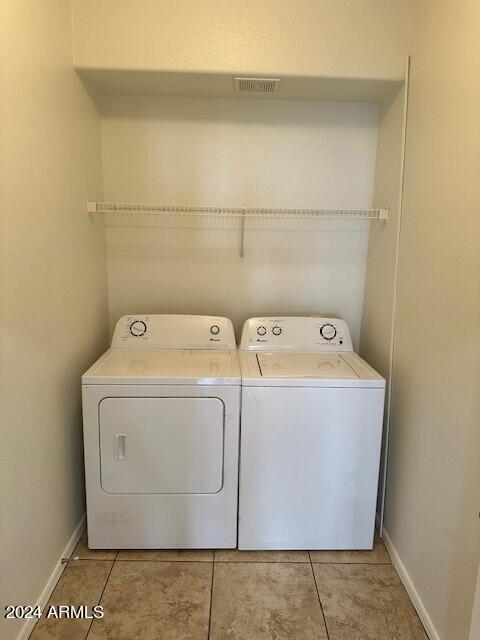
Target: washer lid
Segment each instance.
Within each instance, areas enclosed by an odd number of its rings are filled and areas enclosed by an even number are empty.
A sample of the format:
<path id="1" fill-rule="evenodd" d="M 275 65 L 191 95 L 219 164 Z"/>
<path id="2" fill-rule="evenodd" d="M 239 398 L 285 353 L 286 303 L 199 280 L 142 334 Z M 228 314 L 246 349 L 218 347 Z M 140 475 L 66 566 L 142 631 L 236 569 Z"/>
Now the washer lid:
<path id="1" fill-rule="evenodd" d="M 357 379 L 360 377 L 346 361 L 337 353 L 305 353 L 261 352 L 257 354 L 257 360 L 262 377 L 283 378 L 336 378 Z"/>
<path id="2" fill-rule="evenodd" d="M 228 385 L 240 385 L 240 372 L 236 350 L 200 350 L 122 349 L 110 348 L 82 377 L 82 384 L 163 384 Z"/>
<path id="3" fill-rule="evenodd" d="M 242 382 L 244 386 L 285 386 L 350 387 L 354 386 L 377 387 L 385 387 L 385 380 L 354 352 L 331 353 L 293 352 L 240 352 L 240 356 L 242 375 Z"/>

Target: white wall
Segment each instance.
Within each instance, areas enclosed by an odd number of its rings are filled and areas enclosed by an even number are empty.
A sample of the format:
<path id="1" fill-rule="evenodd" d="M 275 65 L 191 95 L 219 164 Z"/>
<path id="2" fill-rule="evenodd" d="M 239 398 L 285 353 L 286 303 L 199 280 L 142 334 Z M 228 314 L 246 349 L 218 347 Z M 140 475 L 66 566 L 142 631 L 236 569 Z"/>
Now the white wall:
<path id="1" fill-rule="evenodd" d="M 467 640 L 480 550 L 479 488 L 480 484 L 480 284 L 480 182 L 478 178 L 480 167 L 480 40 L 479 36 L 480 6 L 477 0 L 456 2 L 433 0 L 419 3 L 412 52 L 404 201 L 401 237 L 393 387 L 392 432 L 387 490 L 386 528 L 440 640 Z"/>
<path id="2" fill-rule="evenodd" d="M 105 347 L 107 332 L 105 257 L 102 237 L 84 214 L 86 198 L 101 197 L 100 123 L 95 108 L 72 68 L 70 4 L 61 0 L 5 0 L 1 5 L 2 82 L 0 163 L 1 189 L 1 331 L 0 335 L 1 381 L 1 491 L 0 526 L 1 604 L 35 604 L 84 511 L 82 441 L 80 410 L 80 374 Z M 20 624 L 2 619 L 0 633 L 2 640 L 15 638 Z"/>
<path id="3" fill-rule="evenodd" d="M 377 109 L 374 105 L 282 101 L 272 102 L 217 99 L 134 96 L 102 96 L 103 167 L 105 199 L 114 201 L 268 207 L 371 207 L 376 144 Z M 238 328 L 247 316 L 264 313 L 329 313 L 341 315 L 350 323 L 355 341 L 359 334 L 369 225 L 362 221 L 282 222 L 247 222 L 245 259 L 239 257 L 239 224 L 237 220 L 222 226 L 212 221 L 181 222 L 172 216 L 154 226 L 141 227 L 134 217 L 107 229 L 109 300 L 111 324 L 122 314 L 136 312 L 167 312 L 208 313 L 231 316 Z"/>
<path id="4" fill-rule="evenodd" d="M 228 72 L 326 77 L 396 79 L 402 78 L 411 22 L 412 0 L 317 0 L 215 0 L 154 0 L 73 0 L 74 57 L 77 68 L 89 69 L 218 73 Z"/>

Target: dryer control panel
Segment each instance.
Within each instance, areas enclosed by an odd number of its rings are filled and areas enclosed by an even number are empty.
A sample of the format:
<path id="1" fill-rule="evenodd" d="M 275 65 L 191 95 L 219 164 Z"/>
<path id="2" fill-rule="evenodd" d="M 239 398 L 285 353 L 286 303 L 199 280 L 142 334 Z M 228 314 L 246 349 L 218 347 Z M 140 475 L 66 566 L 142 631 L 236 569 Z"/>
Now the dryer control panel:
<path id="1" fill-rule="evenodd" d="M 245 350 L 253 350 L 260 351 L 264 350 L 283 351 L 293 350 L 302 352 L 353 351 L 353 347 L 349 330 L 345 321 L 337 318 L 315 317 L 302 317 L 284 316 L 276 317 L 252 318 L 246 321 L 243 328 L 240 349 Z"/>
<path id="2" fill-rule="evenodd" d="M 145 315 L 125 315 L 117 321 L 111 345 L 114 348 L 123 348 L 174 349 L 178 350 L 193 349 L 218 349 L 227 350 L 236 349 L 236 344 L 233 326 L 229 318 L 193 315 L 154 314 Z"/>

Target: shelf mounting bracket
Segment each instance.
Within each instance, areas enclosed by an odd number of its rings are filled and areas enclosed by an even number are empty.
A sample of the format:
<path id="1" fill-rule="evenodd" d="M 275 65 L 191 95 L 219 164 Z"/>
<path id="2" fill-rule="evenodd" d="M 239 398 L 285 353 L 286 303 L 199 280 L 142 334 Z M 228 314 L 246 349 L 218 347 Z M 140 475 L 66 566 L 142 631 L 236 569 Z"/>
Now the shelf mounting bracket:
<path id="1" fill-rule="evenodd" d="M 239 254 L 240 258 L 243 258 L 245 254 L 245 208 L 242 208 L 241 222 L 240 237 L 240 243 Z"/>

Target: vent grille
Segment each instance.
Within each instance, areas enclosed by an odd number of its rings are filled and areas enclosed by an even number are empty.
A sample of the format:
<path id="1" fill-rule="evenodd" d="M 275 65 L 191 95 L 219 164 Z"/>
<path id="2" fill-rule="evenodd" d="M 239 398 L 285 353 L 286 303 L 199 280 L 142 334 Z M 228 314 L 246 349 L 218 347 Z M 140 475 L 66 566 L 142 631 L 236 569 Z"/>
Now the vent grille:
<path id="1" fill-rule="evenodd" d="M 280 79 L 264 78 L 258 78 L 236 77 L 234 81 L 235 90 L 239 92 L 270 94 L 275 93 L 278 89 L 280 83 Z"/>

